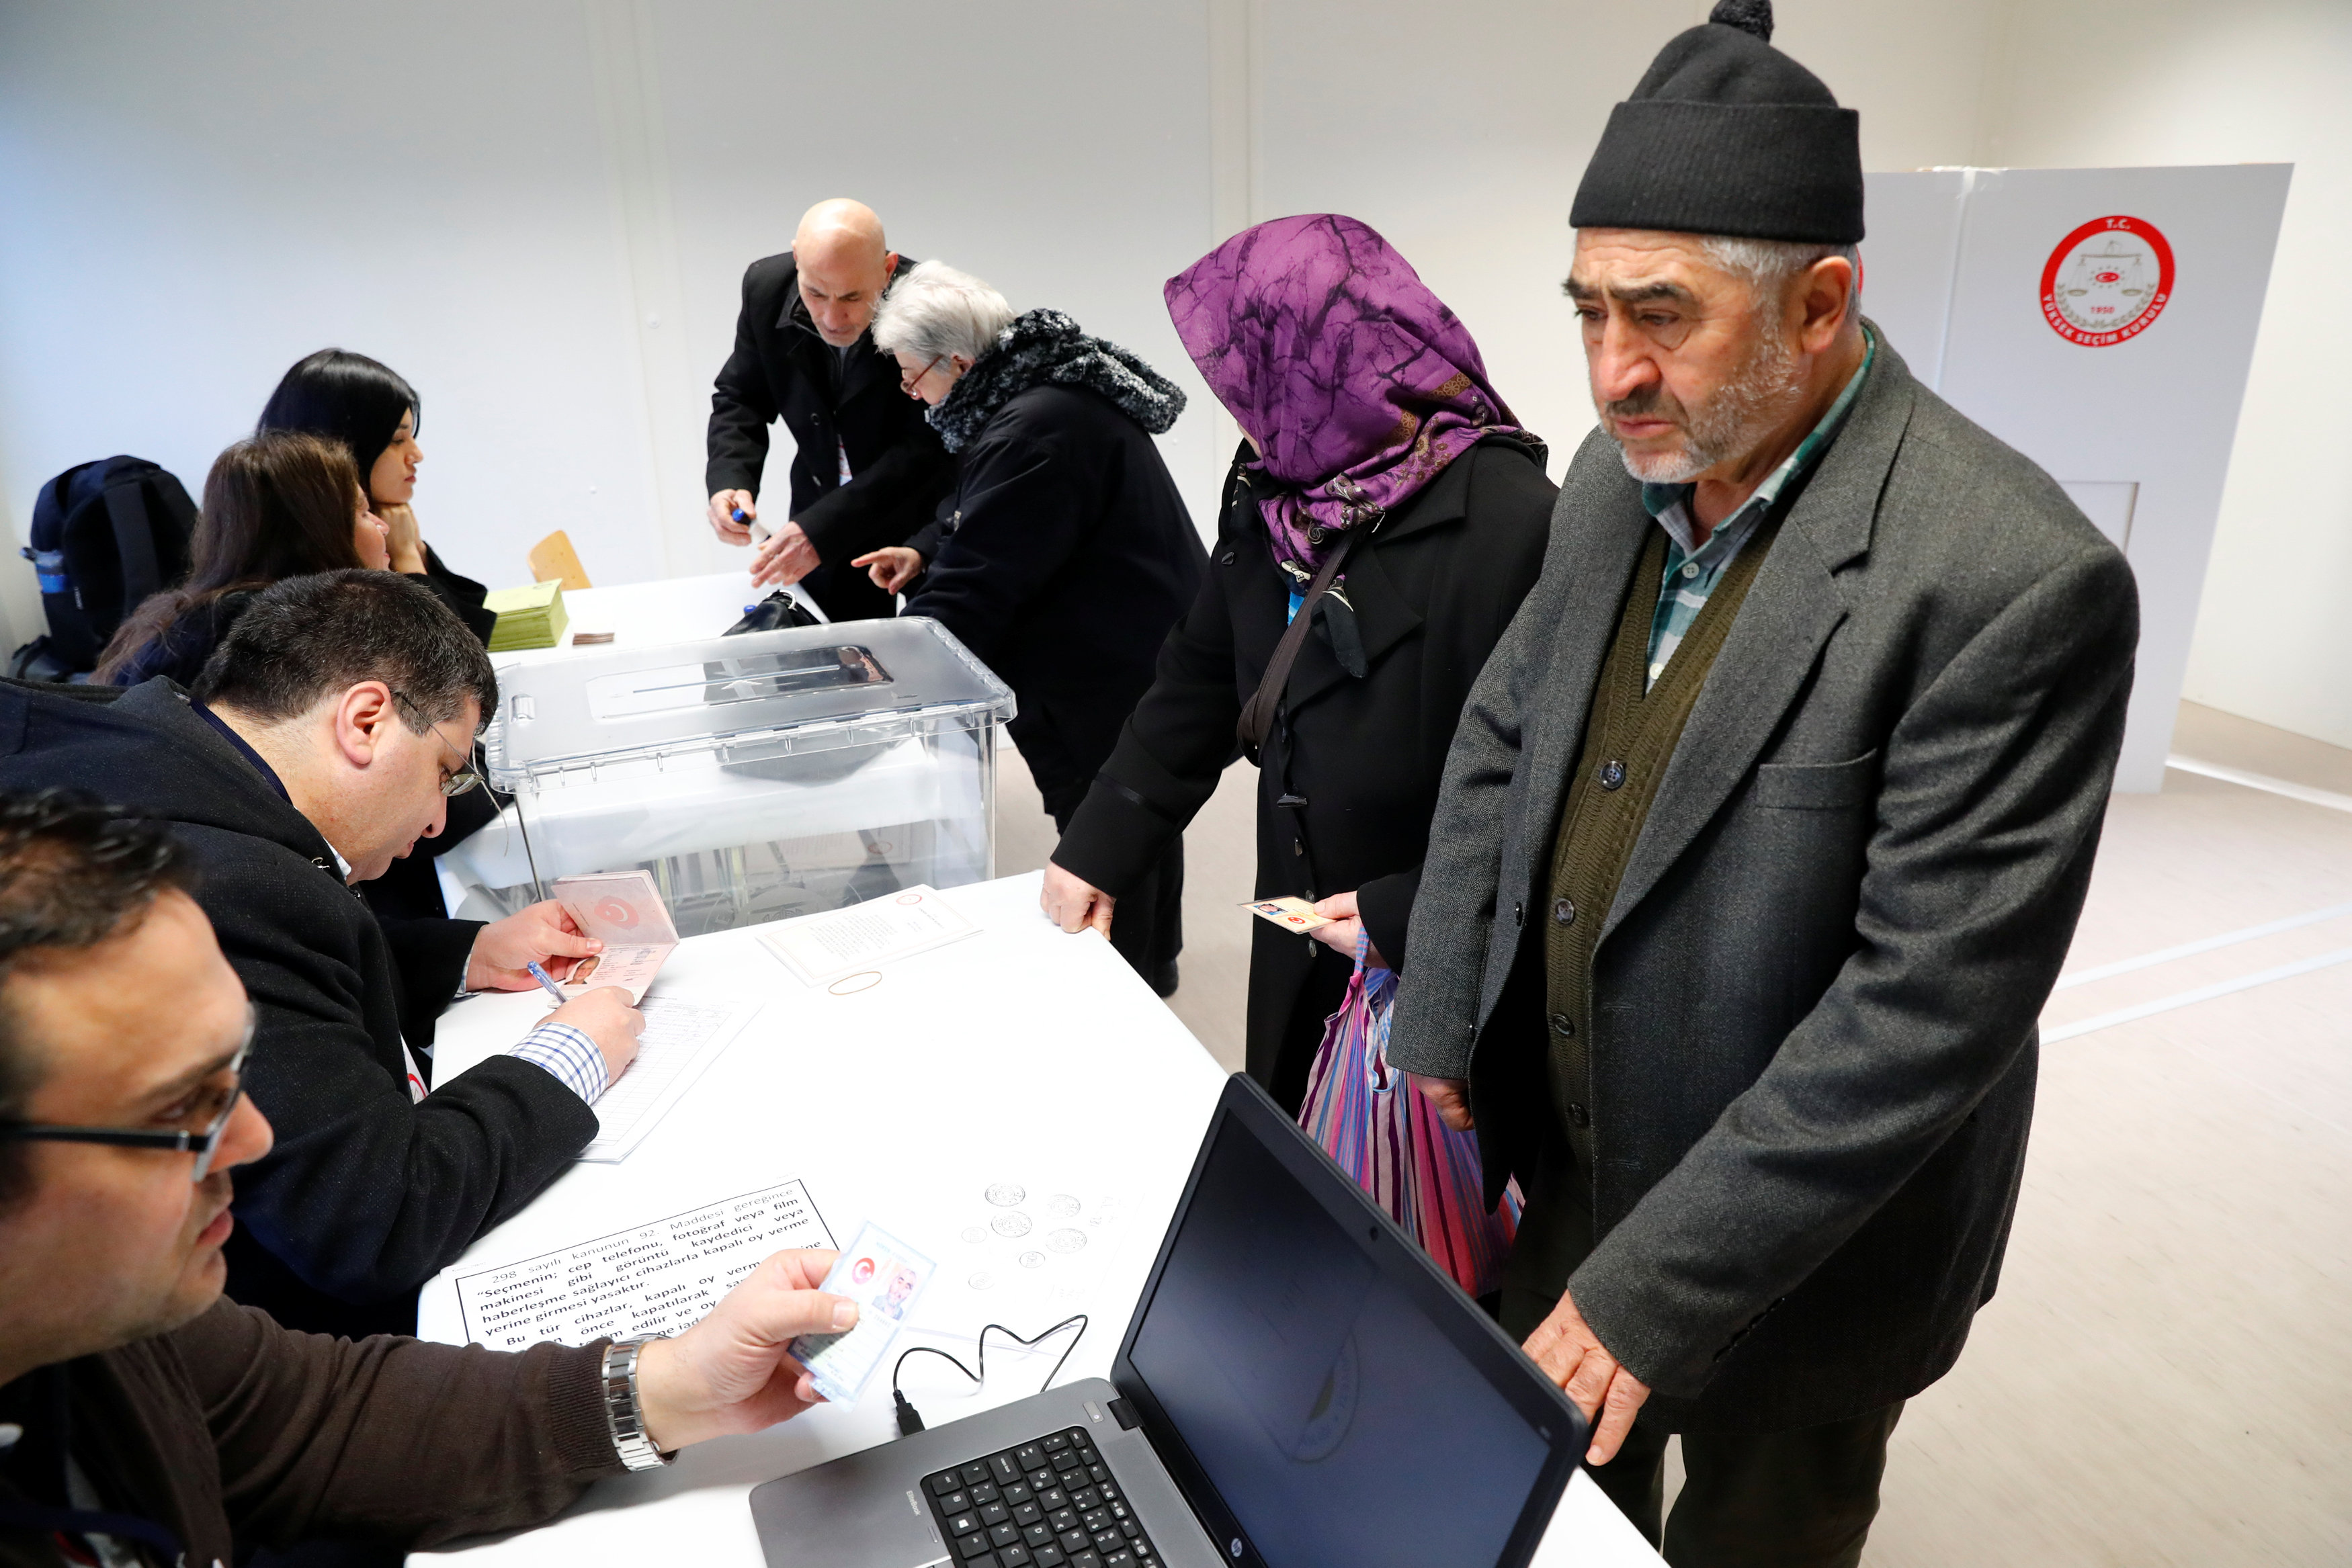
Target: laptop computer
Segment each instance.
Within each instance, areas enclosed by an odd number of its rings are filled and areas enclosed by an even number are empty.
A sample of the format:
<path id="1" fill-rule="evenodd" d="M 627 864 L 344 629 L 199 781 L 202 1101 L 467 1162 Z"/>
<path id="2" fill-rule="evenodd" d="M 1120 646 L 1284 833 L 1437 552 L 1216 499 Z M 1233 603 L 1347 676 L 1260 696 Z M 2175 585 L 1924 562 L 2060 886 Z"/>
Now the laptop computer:
<path id="1" fill-rule="evenodd" d="M 750 1501 L 769 1568 L 1290 1568 L 1523 1564 L 1530 1558 L 1589 1438 L 1581 1413 L 1252 1081 L 1237 1074 L 1225 1087 L 1108 1380 L 1086 1379 L 761 1485 Z"/>

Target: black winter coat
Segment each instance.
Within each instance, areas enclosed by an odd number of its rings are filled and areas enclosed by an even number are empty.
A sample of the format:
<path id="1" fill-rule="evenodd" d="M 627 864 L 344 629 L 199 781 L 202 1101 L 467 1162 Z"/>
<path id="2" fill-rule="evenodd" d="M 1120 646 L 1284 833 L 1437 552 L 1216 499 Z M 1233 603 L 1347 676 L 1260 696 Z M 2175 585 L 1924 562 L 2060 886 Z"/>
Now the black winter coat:
<path id="1" fill-rule="evenodd" d="M 451 799 L 443 832 L 419 843 L 406 859 L 395 861 L 384 875 L 362 886 L 363 896 L 380 915 L 392 918 L 444 917 L 447 913 L 434 861 L 495 819 L 500 803 L 485 787 Z M 193 689 L 213 652 L 258 595 L 258 591 L 238 591 L 224 594 L 184 613 L 141 648 L 112 681 L 127 688 L 160 676 Z M 425 572 L 406 577 L 432 591 L 486 646 L 495 628 L 498 613 L 483 608 L 488 591 L 480 583 L 450 570 L 428 544 L 425 546 Z"/>
<path id="2" fill-rule="evenodd" d="M 1203 581 L 1207 554 L 1152 437 L 1135 420 L 1093 391 L 1049 382 L 1010 397 L 957 456 L 958 483 L 947 525 L 935 525 L 912 541 L 930 560 L 904 612 L 935 618 L 1014 689 L 1019 711 L 1011 729 L 1045 798 L 1082 791 L 1109 754 L 1137 698 L 1150 685 L 1160 646 Z"/>
<path id="3" fill-rule="evenodd" d="M 834 351 L 817 333 L 799 293 L 794 256 L 788 252 L 761 258 L 747 268 L 733 350 L 716 379 L 708 438 L 706 495 L 738 487 L 758 496 L 772 423 L 782 417 L 798 446 L 791 466 L 790 519 L 799 523 L 824 564 L 806 580 L 811 591 L 834 620 L 888 617 L 893 601 L 847 562 L 861 553 L 903 542 L 929 522 L 953 476 L 946 449 L 923 417 L 923 405 L 902 392 L 897 363 L 861 335 L 835 389 Z M 839 484 L 840 455 L 845 450 L 853 478 L 847 486 Z M 769 510 L 762 520 L 779 526 L 787 518 Z M 917 264 L 902 256 L 900 275 Z"/>
<path id="4" fill-rule="evenodd" d="M 257 596 L 258 590 L 228 592 L 186 612 L 140 648 L 110 684 L 128 687 L 162 675 L 191 690 L 214 650 Z M 488 591 L 482 584 L 450 570 L 427 544 L 425 548 L 425 571 L 407 579 L 428 589 L 487 645 L 497 622 L 497 613 L 483 607 Z"/>
<path id="5" fill-rule="evenodd" d="M 1355 890 L 1372 946 L 1399 968 L 1444 763 L 1471 685 L 1540 570 L 1556 488 L 1544 476 L 1538 450 L 1510 437 L 1477 444 L 1354 547 L 1343 577 L 1367 670 L 1351 679 L 1332 648 L 1323 606 L 1291 674 L 1285 703 L 1259 758 L 1257 897 L 1320 897 Z M 1160 653 L 1153 684 L 1052 857 L 1055 862 L 1116 897 L 1204 804 L 1236 750 L 1235 726 L 1288 622 L 1289 582 L 1275 563 L 1260 509 L 1240 475 L 1238 454 L 1207 583 Z M 1286 1105 L 1296 1109 L 1324 1019 L 1337 1005 L 1352 965 L 1324 945 L 1255 920 L 1246 1025 L 1248 1070 Z"/>
<path id="6" fill-rule="evenodd" d="M 203 878 L 197 897 L 258 1013 L 246 1089 L 276 1131 L 271 1154 L 236 1173 L 235 1228 L 226 1248 L 229 1294 L 295 1328 L 344 1334 L 414 1331 L 415 1291 L 483 1231 L 517 1211 L 570 1164 L 598 1129 L 593 1112 L 545 1070 L 508 1056 L 492 1057 L 413 1104 L 406 1088 L 404 1030 L 428 1086 L 433 1019 L 458 990 L 478 923 L 428 919 L 381 923 L 337 873 L 327 841 L 166 680 L 127 690 L 0 683 L 0 789 L 71 787 L 163 819 L 199 858 Z"/>

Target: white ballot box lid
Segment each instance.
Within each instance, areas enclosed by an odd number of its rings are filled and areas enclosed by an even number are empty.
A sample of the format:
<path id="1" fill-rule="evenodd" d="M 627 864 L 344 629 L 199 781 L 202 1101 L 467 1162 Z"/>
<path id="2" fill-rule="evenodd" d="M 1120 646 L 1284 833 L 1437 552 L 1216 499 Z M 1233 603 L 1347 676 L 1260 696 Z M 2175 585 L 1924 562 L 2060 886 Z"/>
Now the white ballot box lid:
<path id="1" fill-rule="evenodd" d="M 533 791 L 575 779 L 697 758 L 736 765 L 809 752 L 868 747 L 944 729 L 982 728 L 1010 720 L 1016 709 L 1011 689 L 937 622 L 925 617 L 802 627 L 588 654 L 508 670 L 498 720 L 485 738 L 490 779 L 500 789 Z"/>

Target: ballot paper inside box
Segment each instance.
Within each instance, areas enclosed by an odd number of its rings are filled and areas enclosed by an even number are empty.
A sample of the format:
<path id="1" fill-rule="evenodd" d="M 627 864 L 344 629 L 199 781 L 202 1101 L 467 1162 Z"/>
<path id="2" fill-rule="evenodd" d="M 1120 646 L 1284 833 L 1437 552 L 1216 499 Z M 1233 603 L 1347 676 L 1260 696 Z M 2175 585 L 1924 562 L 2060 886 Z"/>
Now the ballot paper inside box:
<path id="1" fill-rule="evenodd" d="M 1011 690 L 932 620 L 910 618 L 825 625 L 579 655 L 502 671 L 502 706 L 484 741 L 492 787 L 514 796 L 499 819 L 443 858 L 470 912 L 493 916 L 545 897 L 562 876 L 639 868 L 650 873 L 682 937 L 845 906 L 915 885 L 956 886 L 992 876 L 993 760 L 997 732 L 1015 713 Z"/>

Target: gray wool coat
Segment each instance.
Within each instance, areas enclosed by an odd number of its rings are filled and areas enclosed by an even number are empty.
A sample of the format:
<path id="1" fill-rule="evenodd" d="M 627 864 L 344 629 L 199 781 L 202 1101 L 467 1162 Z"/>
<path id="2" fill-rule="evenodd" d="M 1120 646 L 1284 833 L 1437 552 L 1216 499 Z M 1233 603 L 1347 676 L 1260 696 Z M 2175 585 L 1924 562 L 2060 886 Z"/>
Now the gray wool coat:
<path id="1" fill-rule="evenodd" d="M 2123 558 L 2042 471 L 1921 386 L 1884 340 L 1848 423 L 1792 504 L 1675 750 L 1595 948 L 1591 1093 L 1596 1247 L 1566 1283 L 1602 1343 L 1654 1389 L 1653 1416 L 1676 1429 L 1769 1432 L 1843 1418 L 1910 1396 L 1948 1369 L 1995 1282 L 2021 1177 L 2037 1063 L 2036 1018 L 2065 955 L 2085 891 L 2123 728 L 2138 623 L 2135 581 Z M 1513 1170 L 1530 1174 L 1553 1103 L 1545 1084 L 1542 950 L 1550 850 L 1601 666 L 1652 521 L 1612 444 L 1597 431 L 1575 456 L 1556 506 L 1544 571 L 1475 685 L 1445 768 L 1392 1025 L 1391 1062 L 1418 1074 L 1468 1079 L 1492 1197 Z"/>

